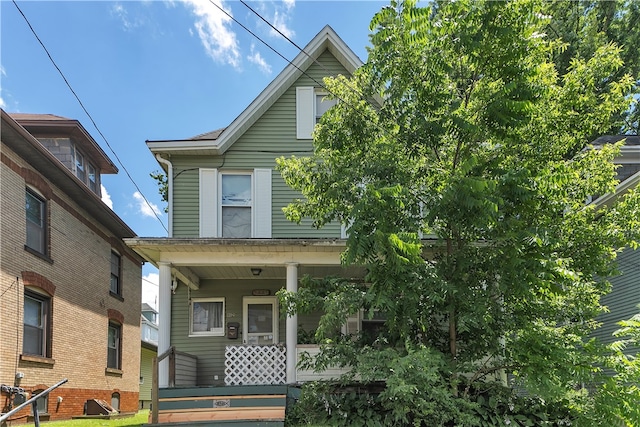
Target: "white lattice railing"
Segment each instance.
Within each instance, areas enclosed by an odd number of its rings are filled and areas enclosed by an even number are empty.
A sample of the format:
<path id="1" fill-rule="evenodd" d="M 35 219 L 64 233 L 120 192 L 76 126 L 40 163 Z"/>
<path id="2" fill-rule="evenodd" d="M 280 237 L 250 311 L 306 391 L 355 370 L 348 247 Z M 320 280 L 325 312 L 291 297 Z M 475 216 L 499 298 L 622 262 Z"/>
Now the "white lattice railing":
<path id="1" fill-rule="evenodd" d="M 232 385 L 284 384 L 286 380 L 286 350 L 284 346 L 272 345 L 264 346 L 248 345 L 246 346 L 226 346 L 225 351 L 225 385 Z"/>

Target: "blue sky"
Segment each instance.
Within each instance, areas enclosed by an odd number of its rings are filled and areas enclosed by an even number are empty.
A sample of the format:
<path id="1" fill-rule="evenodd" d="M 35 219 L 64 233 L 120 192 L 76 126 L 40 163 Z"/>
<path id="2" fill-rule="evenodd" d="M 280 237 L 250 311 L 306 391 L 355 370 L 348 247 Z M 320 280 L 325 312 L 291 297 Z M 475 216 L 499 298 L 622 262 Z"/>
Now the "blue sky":
<path id="1" fill-rule="evenodd" d="M 0 0 L 0 107 L 9 112 L 53 114 L 79 120 L 121 170 L 118 175 L 103 175 L 103 184 L 112 209 L 141 237 L 167 236 L 166 231 L 153 214 L 153 208 L 166 226 L 167 219 L 155 182 L 148 174 L 160 169 L 145 145 L 146 140 L 186 138 L 228 125 L 287 64 L 260 41 L 223 14 L 209 0 L 161 1 L 16 1 L 18 5 L 106 138 L 107 145 L 82 109 L 12 1 Z M 320 1 L 284 0 L 280 1 L 247 1 L 249 5 L 303 48 L 323 26 L 329 23 L 362 60 L 366 60 L 370 19 L 387 1 Z M 292 60 L 299 51 L 239 1 L 212 0 L 288 59 Z M 154 305 L 158 272 L 147 264 L 143 270 L 143 301 Z M 126 173 L 125 168 L 151 205 L 147 205 Z"/>

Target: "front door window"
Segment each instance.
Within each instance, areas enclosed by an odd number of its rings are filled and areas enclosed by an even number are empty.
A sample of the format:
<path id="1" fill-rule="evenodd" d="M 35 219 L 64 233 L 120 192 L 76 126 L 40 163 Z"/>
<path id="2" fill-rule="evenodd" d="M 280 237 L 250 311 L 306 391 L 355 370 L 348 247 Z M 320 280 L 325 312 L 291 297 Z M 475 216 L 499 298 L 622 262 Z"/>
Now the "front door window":
<path id="1" fill-rule="evenodd" d="M 278 323 L 277 302 L 276 297 L 245 297 L 243 300 L 243 330 L 244 344 L 253 345 L 268 345 L 278 343 Z"/>

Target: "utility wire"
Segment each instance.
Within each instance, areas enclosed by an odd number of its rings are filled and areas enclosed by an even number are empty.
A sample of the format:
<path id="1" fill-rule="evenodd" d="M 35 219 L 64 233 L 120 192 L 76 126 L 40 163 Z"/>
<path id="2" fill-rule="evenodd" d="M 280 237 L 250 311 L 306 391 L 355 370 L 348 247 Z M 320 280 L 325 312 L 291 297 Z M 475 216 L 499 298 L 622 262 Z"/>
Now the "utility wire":
<path id="1" fill-rule="evenodd" d="M 42 41 L 23 12 L 17 4 L 15 0 L 11 0 L 27 24 L 29 28 L 37 40 L 44 50 L 50 60 L 79 104 L 82 109 L 90 120 L 94 127 L 110 150 L 127 176 L 153 213 L 164 229 L 168 234 L 168 230 L 164 223 L 160 218 L 153 207 L 132 177 L 112 147 L 79 97 L 67 79 L 65 75 L 59 67 Z"/>
<path id="2" fill-rule="evenodd" d="M 338 100 L 342 102 L 360 115 L 384 135 L 393 139 L 394 135 L 379 124 L 371 122 L 368 118 L 363 116 L 353 105 L 347 102 L 314 78 L 298 67 L 278 52 L 267 43 L 250 31 L 248 31 L 260 41 L 276 53 L 291 65 L 300 71 L 314 82 L 334 96 Z M 331 74 L 331 70 L 312 56 L 277 28 L 243 0 L 240 0 L 241 3 L 271 28 L 279 34 L 327 73 Z M 377 109 L 377 106 L 372 104 L 371 100 L 365 97 L 363 93 L 354 87 L 346 80 L 345 86 L 361 99 Z M 246 29 L 244 25 L 241 24 L 225 11 L 216 5 L 221 10 L 237 23 Z M 215 5 L 212 0 L 208 1 Z"/>
<path id="3" fill-rule="evenodd" d="M 213 0 L 209 0 L 209 2 L 249 33 L 284 60 L 290 65 L 294 67 L 304 75 L 309 78 L 320 87 L 332 94 L 335 98 L 343 102 L 347 105 L 349 104 L 334 93 L 323 84 L 316 79 L 311 76 L 291 61 L 269 44 L 240 22 L 223 8 L 217 4 Z"/>
<path id="4" fill-rule="evenodd" d="M 332 72 L 326 66 L 313 57 L 301 47 L 285 34 L 281 31 L 265 18 L 258 12 L 250 6 L 243 0 L 239 1 L 254 14 L 291 44 L 310 59 L 322 69 L 328 73 Z M 362 93 L 347 82 L 344 84 L 355 94 L 361 98 L 368 102 Z"/>

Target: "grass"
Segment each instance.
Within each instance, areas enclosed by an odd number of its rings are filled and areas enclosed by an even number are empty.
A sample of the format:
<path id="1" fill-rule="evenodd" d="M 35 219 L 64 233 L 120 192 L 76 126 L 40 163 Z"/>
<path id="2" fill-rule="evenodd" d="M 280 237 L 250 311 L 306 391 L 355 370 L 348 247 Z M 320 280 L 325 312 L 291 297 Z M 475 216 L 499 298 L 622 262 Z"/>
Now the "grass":
<path id="1" fill-rule="evenodd" d="M 40 422 L 41 426 L 46 427 L 124 427 L 139 427 L 148 422 L 148 418 L 149 410 L 142 410 L 133 416 L 124 418 L 107 420 L 108 419 L 80 419 L 59 421 L 47 422 Z"/>

